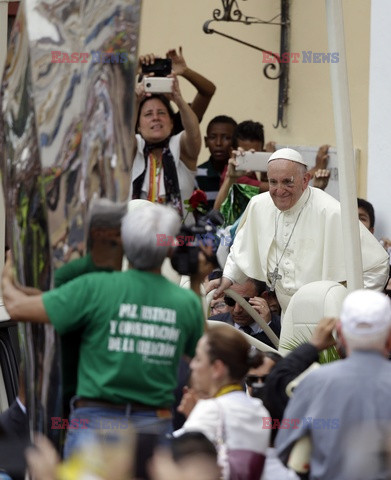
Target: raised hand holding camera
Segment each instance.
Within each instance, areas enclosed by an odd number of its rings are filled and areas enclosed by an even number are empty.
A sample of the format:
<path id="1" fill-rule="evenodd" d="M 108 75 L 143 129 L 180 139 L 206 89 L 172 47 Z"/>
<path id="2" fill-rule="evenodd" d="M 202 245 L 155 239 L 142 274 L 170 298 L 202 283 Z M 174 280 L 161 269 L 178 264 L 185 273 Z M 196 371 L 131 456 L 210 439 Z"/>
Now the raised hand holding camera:
<path id="1" fill-rule="evenodd" d="M 237 155 L 236 156 L 236 170 L 241 171 L 267 171 L 267 162 L 270 157 L 271 153 L 267 152 L 244 151 Z"/>
<path id="2" fill-rule="evenodd" d="M 170 76 L 172 71 L 172 63 L 170 58 L 156 58 L 152 55 L 140 57 L 141 69 L 143 80 L 144 91 L 147 93 L 171 93 L 174 79 Z"/>
<path id="3" fill-rule="evenodd" d="M 152 74 L 156 77 L 166 77 L 171 74 L 172 70 L 172 64 L 171 59 L 167 58 L 157 58 L 151 57 L 148 62 L 143 63 L 141 68 L 144 75 Z"/>
<path id="4" fill-rule="evenodd" d="M 172 90 L 173 82 L 173 78 L 167 77 L 144 77 L 143 80 L 144 88 L 145 92 L 150 93 L 170 93 Z"/>

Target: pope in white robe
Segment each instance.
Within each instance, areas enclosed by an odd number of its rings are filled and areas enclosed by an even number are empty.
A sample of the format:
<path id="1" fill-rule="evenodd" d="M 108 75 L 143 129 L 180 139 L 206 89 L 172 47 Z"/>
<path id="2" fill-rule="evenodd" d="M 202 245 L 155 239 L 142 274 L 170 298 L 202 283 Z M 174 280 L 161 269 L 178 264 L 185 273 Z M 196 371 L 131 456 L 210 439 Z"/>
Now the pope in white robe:
<path id="1" fill-rule="evenodd" d="M 218 291 L 227 288 L 231 282 L 243 283 L 246 276 L 264 281 L 275 290 L 283 311 L 285 311 L 292 296 L 300 287 L 313 281 L 328 280 L 343 282 L 347 280 L 342 232 L 340 203 L 322 190 L 308 186 L 310 176 L 306 170 L 305 163 L 300 154 L 294 150 L 285 148 L 277 151 L 270 157 L 268 168 L 270 191 L 253 197 L 250 201 L 238 227 L 236 236 L 225 265 L 222 283 Z M 374 236 L 360 223 L 360 229 L 364 287 L 382 291 L 388 278 L 389 262 L 387 253 Z"/>

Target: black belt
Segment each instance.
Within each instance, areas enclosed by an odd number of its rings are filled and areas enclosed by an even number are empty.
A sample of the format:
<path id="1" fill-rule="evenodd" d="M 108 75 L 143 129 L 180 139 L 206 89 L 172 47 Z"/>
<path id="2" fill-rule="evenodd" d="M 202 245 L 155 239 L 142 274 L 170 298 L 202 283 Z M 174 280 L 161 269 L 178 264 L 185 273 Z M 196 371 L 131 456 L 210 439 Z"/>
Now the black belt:
<path id="1" fill-rule="evenodd" d="M 111 403 L 107 401 L 99 399 L 77 398 L 74 403 L 75 408 L 91 407 L 102 408 L 107 408 L 115 410 L 121 412 L 124 414 L 135 412 L 133 413 L 142 412 L 155 412 L 159 418 L 172 418 L 172 413 L 170 408 L 164 407 L 155 407 L 135 402 L 131 402 L 124 404 L 117 404 Z"/>

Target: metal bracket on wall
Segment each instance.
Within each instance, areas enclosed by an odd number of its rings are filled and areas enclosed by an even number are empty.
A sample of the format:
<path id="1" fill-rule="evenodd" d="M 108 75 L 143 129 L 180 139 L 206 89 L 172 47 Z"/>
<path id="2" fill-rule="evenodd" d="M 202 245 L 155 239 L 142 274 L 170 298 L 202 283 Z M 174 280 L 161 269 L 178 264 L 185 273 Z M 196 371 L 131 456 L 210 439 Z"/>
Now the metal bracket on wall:
<path id="1" fill-rule="evenodd" d="M 223 10 L 217 8 L 213 10 L 213 19 L 206 21 L 203 26 L 204 32 L 208 34 L 215 33 L 262 52 L 273 58 L 273 60 L 266 64 L 263 69 L 265 77 L 279 82 L 278 95 L 277 124 L 273 126 L 278 129 L 278 126 L 287 127 L 287 125 L 284 121 L 285 108 L 288 103 L 289 60 L 286 63 L 281 61 L 283 53 L 289 52 L 289 28 L 290 24 L 289 13 L 289 0 L 281 0 L 281 4 L 280 13 L 267 21 L 244 15 L 241 11 L 238 6 L 237 0 L 221 0 L 223 5 Z M 280 55 L 252 44 L 246 42 L 211 28 L 210 24 L 215 21 L 232 22 L 238 22 L 246 25 L 263 24 L 281 26 L 280 37 Z"/>

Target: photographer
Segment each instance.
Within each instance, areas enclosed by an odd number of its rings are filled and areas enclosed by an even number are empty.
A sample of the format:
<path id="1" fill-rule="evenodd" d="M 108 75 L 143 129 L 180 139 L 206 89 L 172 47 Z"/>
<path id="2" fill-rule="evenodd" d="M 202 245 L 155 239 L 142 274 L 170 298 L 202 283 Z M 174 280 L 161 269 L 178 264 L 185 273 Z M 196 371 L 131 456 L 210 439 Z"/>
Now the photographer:
<path id="1" fill-rule="evenodd" d="M 201 122 L 204 114 L 216 90 L 216 86 L 208 79 L 188 66 L 183 55 L 182 48 L 180 45 L 178 51 L 175 49 L 170 49 L 166 54 L 166 58 L 171 60 L 172 64 L 172 69 L 175 74 L 187 80 L 197 91 L 196 95 L 189 105 L 196 115 L 199 122 Z M 143 65 L 153 65 L 157 61 L 161 60 L 153 54 L 141 55 L 139 61 L 139 70 L 141 73 Z M 179 112 L 175 113 L 174 126 L 174 134 L 178 133 L 184 129 L 180 118 Z"/>
<path id="2" fill-rule="evenodd" d="M 197 117 L 181 95 L 177 78 L 174 72 L 167 76 L 172 79 L 171 91 L 163 94 L 153 94 L 145 90 L 145 85 L 143 81 L 138 82 L 135 89 L 137 114 L 135 128 L 135 137 L 131 178 L 130 198 L 144 198 L 154 202 L 172 205 L 183 218 L 184 206 L 183 201 L 189 198 L 194 188 L 197 158 L 201 147 L 201 136 Z M 170 99 L 176 104 L 179 110 L 184 130 L 176 135 L 172 135 L 174 120 L 174 113 L 170 104 Z M 192 222 L 190 215 L 187 219 Z M 160 77 L 154 80 L 162 80 Z"/>
<path id="3" fill-rule="evenodd" d="M 219 209 L 227 197 L 230 189 L 235 183 L 250 185 L 254 187 L 258 187 L 259 191 L 254 190 L 254 194 L 263 192 L 268 190 L 268 185 L 267 181 L 258 180 L 254 172 L 243 172 L 235 169 L 236 163 L 236 156 L 242 155 L 248 151 L 260 152 L 264 151 L 264 133 L 263 124 L 249 120 L 238 124 L 234 131 L 233 144 L 233 149 L 231 157 L 221 176 L 223 180 L 214 205 L 214 209 Z M 274 151 L 274 143 L 270 142 L 266 145 L 266 151 Z"/>

